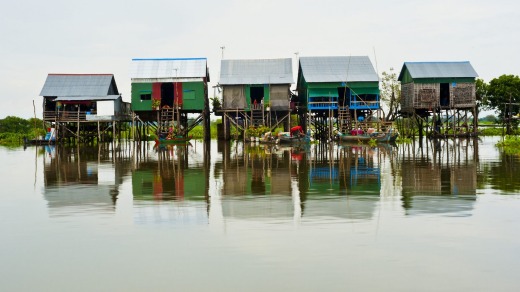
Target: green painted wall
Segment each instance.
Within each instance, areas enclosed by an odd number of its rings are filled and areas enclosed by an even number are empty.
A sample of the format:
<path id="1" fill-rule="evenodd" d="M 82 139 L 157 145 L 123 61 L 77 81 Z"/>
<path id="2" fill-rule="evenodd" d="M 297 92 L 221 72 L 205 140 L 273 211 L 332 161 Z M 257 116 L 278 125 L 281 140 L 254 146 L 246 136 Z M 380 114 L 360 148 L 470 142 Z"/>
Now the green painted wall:
<path id="1" fill-rule="evenodd" d="M 456 83 L 473 83 L 475 82 L 475 78 L 470 78 L 472 77 L 466 78 L 418 78 L 414 79 L 410 74 L 408 69 L 406 67 L 402 77 L 401 84 L 405 84 L 414 82 L 415 83 L 451 83 L 455 82 Z"/>
<path id="2" fill-rule="evenodd" d="M 183 94 L 183 109 L 188 110 L 204 110 L 204 102 L 206 94 L 205 93 L 205 89 L 204 82 L 182 82 Z"/>
<path id="3" fill-rule="evenodd" d="M 141 100 L 140 95 L 143 93 L 152 93 L 152 84 L 150 83 L 132 83 L 131 88 L 131 106 L 133 111 L 148 111 L 152 110 L 152 100 Z"/>
<path id="4" fill-rule="evenodd" d="M 452 82 L 459 83 L 474 83 L 476 79 L 472 78 L 425 78 L 423 79 L 413 79 L 414 83 L 454 83 Z"/>
<path id="5" fill-rule="evenodd" d="M 205 83 L 202 81 L 198 82 L 182 82 L 183 96 L 183 110 L 204 110 L 204 103 L 206 96 L 205 87 Z M 137 111 L 152 111 L 152 100 L 141 100 L 140 95 L 143 93 L 152 93 L 152 83 L 132 83 L 131 88 L 131 98 L 132 110 Z"/>
<path id="6" fill-rule="evenodd" d="M 380 94 L 378 82 L 347 82 L 346 86 L 351 89 L 353 93 L 360 94 Z M 302 97 L 304 103 L 307 104 L 307 93 L 309 89 L 328 89 L 332 92 L 337 93 L 338 87 L 344 87 L 345 85 L 339 81 L 335 83 L 305 83 L 301 85 L 305 85 L 304 89 L 299 94 L 303 93 L 304 95 L 300 95 L 300 102 L 302 102 Z"/>

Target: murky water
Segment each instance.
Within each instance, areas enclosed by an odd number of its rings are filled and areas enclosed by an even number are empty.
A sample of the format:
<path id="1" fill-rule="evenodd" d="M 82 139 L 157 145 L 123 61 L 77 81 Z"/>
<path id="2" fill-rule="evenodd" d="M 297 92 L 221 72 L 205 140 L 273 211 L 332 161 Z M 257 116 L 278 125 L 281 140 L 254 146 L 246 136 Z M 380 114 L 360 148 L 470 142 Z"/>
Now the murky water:
<path id="1" fill-rule="evenodd" d="M 360 145 L 315 145 L 299 148 L 212 142 L 206 146 L 200 142 L 158 150 L 151 144 L 136 146 L 127 143 L 90 148 L 0 148 L 0 229 L 1 233 L 0 268 L 1 291 L 348 291 L 519 291 L 520 262 L 520 202 L 519 157 L 502 154 L 494 146 L 496 138 L 477 140 L 454 140 L 372 148 Z"/>

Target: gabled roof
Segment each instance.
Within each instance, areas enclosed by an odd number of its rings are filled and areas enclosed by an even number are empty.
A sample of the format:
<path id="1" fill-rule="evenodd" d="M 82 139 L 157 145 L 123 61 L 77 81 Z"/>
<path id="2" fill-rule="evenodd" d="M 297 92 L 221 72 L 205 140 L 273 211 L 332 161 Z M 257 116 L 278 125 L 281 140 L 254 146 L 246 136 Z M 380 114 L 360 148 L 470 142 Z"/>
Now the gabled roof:
<path id="1" fill-rule="evenodd" d="M 69 96 L 67 97 L 80 96 L 85 97 L 106 96 L 110 94 L 118 94 L 118 93 L 113 74 L 49 74 L 41 91 L 40 96 Z"/>
<path id="2" fill-rule="evenodd" d="M 131 65 L 130 76 L 133 79 L 167 78 L 203 78 L 207 76 L 207 58 L 158 58 L 156 59 L 132 59 Z"/>
<path id="3" fill-rule="evenodd" d="M 262 84 L 293 84 L 292 67 L 292 63 L 290 58 L 284 58 L 280 59 L 253 59 L 231 60 L 221 60 L 221 71 L 219 84 L 224 85 Z"/>
<path id="4" fill-rule="evenodd" d="M 463 61 L 461 62 L 405 62 L 400 73 L 398 80 L 401 81 L 406 70 L 407 69 L 413 79 L 426 78 L 475 78 L 479 76 L 471 65 L 469 61 Z"/>
<path id="5" fill-rule="evenodd" d="M 367 56 L 325 56 L 321 57 L 300 57 L 300 69 L 306 82 L 378 82 L 379 78 L 370 60 Z"/>

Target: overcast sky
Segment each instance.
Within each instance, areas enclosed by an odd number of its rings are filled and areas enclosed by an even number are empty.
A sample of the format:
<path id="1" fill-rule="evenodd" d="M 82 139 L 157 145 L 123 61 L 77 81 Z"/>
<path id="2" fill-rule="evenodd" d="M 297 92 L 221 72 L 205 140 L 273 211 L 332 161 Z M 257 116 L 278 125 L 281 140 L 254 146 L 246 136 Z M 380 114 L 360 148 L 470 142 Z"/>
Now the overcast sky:
<path id="1" fill-rule="evenodd" d="M 101 0 L 78 1 L 62 0 L 16 0 L 3 2 L 0 20 L 0 51 L 2 58 L 0 69 L 1 98 L 0 119 L 10 115 L 26 118 L 33 117 L 33 100 L 36 104 L 36 115 L 41 118 L 42 99 L 39 95 L 48 73 L 114 73 L 118 88 L 125 100 L 130 101 L 130 89 L 129 66 L 132 58 L 207 57 L 213 86 L 217 81 L 223 45 L 225 59 L 294 58 L 297 51 L 299 56 L 368 55 L 379 74 L 393 67 L 398 73 L 404 61 L 470 61 L 480 77 L 487 81 L 504 74 L 520 75 L 520 2 L 511 0 L 484 1 L 480 0 L 449 1 L 445 0 L 428 1 L 322 0 L 318 1 L 274 0 L 239 0 L 201 1 L 151 0 L 145 1 L 123 0 L 119 1 Z"/>

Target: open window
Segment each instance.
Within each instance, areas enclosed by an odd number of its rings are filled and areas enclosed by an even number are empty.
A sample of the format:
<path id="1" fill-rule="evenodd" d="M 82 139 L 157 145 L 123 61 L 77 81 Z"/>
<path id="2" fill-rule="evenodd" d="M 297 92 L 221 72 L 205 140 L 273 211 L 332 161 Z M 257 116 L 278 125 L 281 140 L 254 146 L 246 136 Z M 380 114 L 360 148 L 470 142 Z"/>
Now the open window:
<path id="1" fill-rule="evenodd" d="M 140 94 L 140 100 L 143 101 L 151 100 L 152 96 L 152 92 L 150 91 L 141 91 Z"/>

